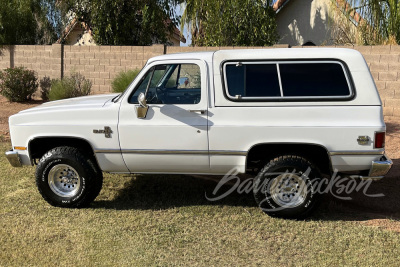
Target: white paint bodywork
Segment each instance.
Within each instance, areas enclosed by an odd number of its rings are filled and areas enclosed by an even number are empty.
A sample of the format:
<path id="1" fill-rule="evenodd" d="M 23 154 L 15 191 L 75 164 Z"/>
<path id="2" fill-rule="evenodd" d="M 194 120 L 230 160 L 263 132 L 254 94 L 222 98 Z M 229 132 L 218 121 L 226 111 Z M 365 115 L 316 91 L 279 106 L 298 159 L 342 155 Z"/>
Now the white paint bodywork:
<path id="1" fill-rule="evenodd" d="M 333 168 L 342 171 L 369 170 L 372 160 L 379 160 L 384 149 L 373 149 L 375 131 L 385 131 L 380 98 L 367 65 L 359 52 L 348 49 L 310 49 L 223 50 L 225 51 L 175 54 L 161 56 L 150 59 L 143 70 L 118 100 L 113 102 L 114 95 L 101 95 L 51 102 L 21 112 L 10 117 L 10 129 L 13 146 L 23 146 L 28 147 L 31 140 L 44 137 L 74 137 L 86 140 L 93 149 L 100 167 L 103 171 L 114 172 L 149 173 L 174 173 L 223 174 L 235 167 L 241 172 L 245 172 L 247 152 L 254 146 L 260 144 L 313 144 L 323 147 L 328 153 L 340 152 L 330 156 Z M 344 101 L 248 102 L 233 102 L 225 97 L 221 73 L 222 63 L 227 60 L 302 60 L 318 59 L 341 60 L 348 68 L 350 77 L 356 92 L 355 96 L 352 100 Z M 180 105 L 150 104 L 146 119 L 137 119 L 135 111 L 135 105 L 128 103 L 128 99 L 140 80 L 153 65 L 171 63 L 196 63 L 201 69 L 201 101 L 194 105 Z M 103 129 L 108 125 L 113 132 L 110 139 L 103 134 L 94 134 L 93 129 Z M 18 151 L 24 165 L 30 164 L 29 151 Z M 366 145 L 359 145 L 356 139 L 360 136 L 369 136 L 372 140 Z M 369 152 L 369 155 L 350 155 L 355 152 Z M 189 110 L 206 110 L 204 114 Z"/>

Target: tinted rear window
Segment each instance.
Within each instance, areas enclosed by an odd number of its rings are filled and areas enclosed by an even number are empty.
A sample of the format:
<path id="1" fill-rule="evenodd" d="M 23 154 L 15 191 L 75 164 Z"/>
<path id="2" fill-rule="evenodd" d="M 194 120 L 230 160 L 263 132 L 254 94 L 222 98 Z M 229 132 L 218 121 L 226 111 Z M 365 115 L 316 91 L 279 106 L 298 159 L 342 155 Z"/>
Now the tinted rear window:
<path id="1" fill-rule="evenodd" d="M 239 95 L 243 97 L 278 97 L 281 95 L 280 90 L 277 72 L 276 64 L 247 64 L 238 66 L 234 65 L 227 65 L 226 68 L 227 81 L 229 93 L 229 95 L 234 96 Z"/>
<path id="2" fill-rule="evenodd" d="M 349 96 L 350 92 L 346 78 L 342 67 L 340 64 L 330 63 L 300 63 L 292 64 L 280 63 L 279 66 L 283 92 L 284 96 L 292 97 L 315 96 L 319 97 L 334 96 Z"/>

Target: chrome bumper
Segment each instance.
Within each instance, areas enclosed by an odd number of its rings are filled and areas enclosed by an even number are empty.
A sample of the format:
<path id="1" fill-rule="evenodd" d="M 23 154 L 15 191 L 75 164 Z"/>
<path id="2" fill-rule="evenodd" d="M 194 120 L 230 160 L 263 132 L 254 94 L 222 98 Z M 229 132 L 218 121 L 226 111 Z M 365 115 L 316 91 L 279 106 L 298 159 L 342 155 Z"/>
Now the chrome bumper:
<path id="1" fill-rule="evenodd" d="M 12 150 L 5 152 L 5 155 L 9 162 L 13 167 L 22 167 L 22 164 L 19 156 L 17 152 L 13 150 Z"/>
<path id="2" fill-rule="evenodd" d="M 392 166 L 393 164 L 392 160 L 384 154 L 379 161 L 372 161 L 372 165 L 369 172 L 368 176 L 360 176 L 361 179 L 365 180 L 369 179 L 374 180 L 379 180 L 383 178 L 388 172 Z"/>

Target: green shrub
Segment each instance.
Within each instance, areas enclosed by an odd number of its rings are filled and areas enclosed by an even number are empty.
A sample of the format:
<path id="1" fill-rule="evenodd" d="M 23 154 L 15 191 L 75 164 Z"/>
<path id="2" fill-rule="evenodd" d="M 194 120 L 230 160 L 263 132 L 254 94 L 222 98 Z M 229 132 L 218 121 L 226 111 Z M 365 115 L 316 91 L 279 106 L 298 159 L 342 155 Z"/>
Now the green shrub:
<path id="1" fill-rule="evenodd" d="M 49 76 L 45 76 L 39 81 L 40 87 L 40 91 L 42 100 L 47 101 L 49 100 L 49 93 L 51 86 L 52 81 Z"/>
<path id="2" fill-rule="evenodd" d="M 7 98 L 10 102 L 23 102 L 31 99 L 32 96 L 38 88 L 37 78 L 35 72 L 32 70 L 28 70 L 23 67 L 17 67 L 15 68 L 8 68 L 0 72 L 0 94 Z"/>
<path id="3" fill-rule="evenodd" d="M 124 91 L 131 83 L 136 77 L 140 71 L 141 70 L 135 69 L 134 70 L 130 70 L 121 72 L 113 79 L 112 84 L 112 91 L 115 93 L 120 93 Z"/>
<path id="4" fill-rule="evenodd" d="M 56 79 L 51 82 L 51 88 L 49 94 L 49 99 L 53 101 L 53 100 L 57 100 L 76 97 L 89 95 L 91 91 L 92 82 L 84 77 L 84 76 L 78 73 L 72 73 L 69 77 L 65 77 L 62 79 Z"/>

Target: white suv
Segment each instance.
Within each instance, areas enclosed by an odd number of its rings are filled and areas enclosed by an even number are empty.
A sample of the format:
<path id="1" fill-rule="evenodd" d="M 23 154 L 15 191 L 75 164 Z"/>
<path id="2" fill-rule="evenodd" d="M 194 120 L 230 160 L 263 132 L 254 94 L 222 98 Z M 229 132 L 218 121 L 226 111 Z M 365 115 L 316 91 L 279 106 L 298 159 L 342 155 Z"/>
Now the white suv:
<path id="1" fill-rule="evenodd" d="M 314 186 L 324 175 L 330 177 L 335 171 L 363 179 L 380 179 L 388 172 L 393 162 L 384 154 L 385 126 L 380 98 L 365 60 L 359 52 L 348 49 L 303 49 L 226 50 L 222 51 L 163 55 L 150 59 L 138 76 L 122 95 L 100 95 L 50 102 L 21 112 L 10 117 L 9 122 L 13 149 L 5 154 L 13 166 L 37 164 L 36 180 L 39 191 L 50 204 L 63 207 L 80 207 L 88 204 L 96 198 L 102 187 L 102 172 L 125 173 L 165 173 L 223 175 L 235 169 L 238 173 L 256 173 L 254 192 L 256 201 L 265 212 L 273 216 L 295 218 L 307 216 L 319 202 L 319 195 Z"/>

